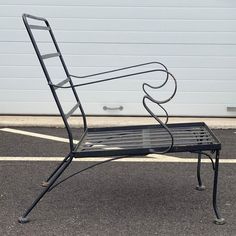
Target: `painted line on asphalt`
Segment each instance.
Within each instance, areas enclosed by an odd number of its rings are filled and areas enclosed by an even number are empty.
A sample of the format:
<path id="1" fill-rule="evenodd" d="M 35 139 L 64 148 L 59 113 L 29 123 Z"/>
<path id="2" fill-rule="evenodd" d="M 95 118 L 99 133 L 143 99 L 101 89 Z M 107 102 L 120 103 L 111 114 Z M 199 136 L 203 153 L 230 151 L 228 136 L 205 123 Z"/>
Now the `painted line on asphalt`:
<path id="1" fill-rule="evenodd" d="M 134 157 L 120 159 L 118 160 L 113 160 L 116 162 L 163 162 L 184 163 L 196 163 L 198 159 L 192 158 L 182 158 L 174 157 L 166 155 L 154 154 L 150 154 L 145 157 L 138 157 L 134 158 Z M 62 142 L 66 143 L 70 143 L 68 139 L 50 135 L 41 134 L 33 132 L 25 131 L 16 129 L 8 128 L 1 128 L 0 131 L 24 135 L 34 137 L 50 140 Z M 0 157 L 0 161 L 60 161 L 64 158 L 62 157 Z M 73 160 L 78 161 L 85 162 L 104 161 L 109 159 L 111 158 L 76 158 Z M 223 163 L 236 163 L 236 159 L 221 159 L 220 162 Z M 209 159 L 202 159 L 202 163 L 211 163 Z M 93 145 L 96 146 L 104 146 L 104 149 L 106 149 L 106 145 Z M 77 140 L 74 141 L 78 142 Z"/>
<path id="2" fill-rule="evenodd" d="M 69 140 L 65 138 L 58 137 L 50 135 L 41 134 L 33 132 L 31 132 L 20 130 L 9 128 L 3 128 L 1 129 L 0 130 L 2 131 L 12 133 L 24 135 L 34 137 L 50 140 L 62 142 L 67 143 L 69 143 Z"/>
<path id="3" fill-rule="evenodd" d="M 161 155 L 156 155 L 156 157 L 135 157 L 125 158 L 117 160 L 111 161 L 114 162 L 138 162 L 153 163 L 157 162 L 162 163 L 197 163 L 197 158 L 183 158 L 173 157 Z M 64 157 L 0 157 L 0 161 L 29 161 L 31 162 L 42 161 L 46 162 L 51 161 L 62 161 Z M 75 158 L 74 161 L 81 162 L 100 162 L 105 161 L 110 159 L 112 158 Z M 236 163 L 236 159 L 220 159 L 220 163 L 231 164 L 232 164 Z M 212 162 L 208 159 L 202 159 L 202 163 L 210 163 Z"/>
<path id="4" fill-rule="evenodd" d="M 17 134 L 33 137 L 44 139 L 55 141 L 66 143 L 69 143 L 69 139 L 65 138 L 58 137 L 56 136 L 48 135 L 32 132 L 15 129 L 9 128 L 1 128 L 0 131 L 2 131 Z M 104 145 L 98 144 L 100 145 L 92 145 L 95 147 L 103 147 L 105 149 L 112 149 Z M 77 144 L 79 142 L 78 140 L 74 140 L 74 144 Z M 91 143 L 87 142 L 85 143 L 89 144 Z"/>
<path id="5" fill-rule="evenodd" d="M 9 128 L 2 128 L 0 131 L 8 132 L 10 133 L 19 134 L 27 136 L 35 137 L 50 140 L 57 141 L 67 143 L 69 143 L 69 139 L 65 138 L 58 137 L 56 136 L 48 135 L 32 132 L 15 129 Z M 121 149 L 118 147 L 108 147 L 107 145 L 99 144 L 93 144 L 93 147 L 103 148 L 104 150 Z M 78 140 L 74 140 L 74 144 L 77 144 L 79 142 Z M 91 144 L 90 142 L 86 142 L 85 144 Z"/>

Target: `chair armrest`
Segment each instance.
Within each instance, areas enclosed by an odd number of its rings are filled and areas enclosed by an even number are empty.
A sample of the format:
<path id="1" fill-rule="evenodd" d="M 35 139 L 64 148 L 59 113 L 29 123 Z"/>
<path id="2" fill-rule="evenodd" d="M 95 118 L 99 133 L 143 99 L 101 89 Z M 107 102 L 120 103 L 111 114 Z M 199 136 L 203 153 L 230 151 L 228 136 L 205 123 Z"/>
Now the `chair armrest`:
<path id="1" fill-rule="evenodd" d="M 165 69 L 154 69 L 144 70 L 137 72 L 124 74 L 124 75 L 109 77 L 105 79 L 102 79 L 88 82 L 76 84 L 73 84 L 73 83 L 68 86 L 63 86 L 59 83 L 60 84 L 54 84 L 50 83 L 48 84 L 56 88 L 66 88 L 79 87 L 92 84 L 110 81 L 112 80 L 116 80 L 128 77 L 130 77 L 143 74 L 158 72 L 168 72 L 167 67 L 163 64 L 159 62 L 147 62 L 149 63 L 140 64 L 122 68 L 108 71 L 98 73 L 84 76 L 81 76 L 69 75 L 70 77 L 82 79 L 80 78 L 87 78 L 94 77 L 102 75 L 109 74 L 116 72 L 123 71 L 131 69 L 154 64 L 155 65 L 160 65 Z M 166 73 L 166 78 L 164 82 L 161 86 L 162 87 L 168 81 L 169 75 L 170 74 Z"/>
<path id="2" fill-rule="evenodd" d="M 101 75 L 108 74 L 121 71 L 130 69 L 144 66 L 151 65 L 161 65 L 166 70 L 168 70 L 166 66 L 163 63 L 159 62 L 146 62 L 148 63 L 144 63 L 130 66 L 116 69 L 102 72 L 97 73 L 83 76 L 80 76 L 70 75 L 71 77 L 80 78 L 87 78 Z"/>

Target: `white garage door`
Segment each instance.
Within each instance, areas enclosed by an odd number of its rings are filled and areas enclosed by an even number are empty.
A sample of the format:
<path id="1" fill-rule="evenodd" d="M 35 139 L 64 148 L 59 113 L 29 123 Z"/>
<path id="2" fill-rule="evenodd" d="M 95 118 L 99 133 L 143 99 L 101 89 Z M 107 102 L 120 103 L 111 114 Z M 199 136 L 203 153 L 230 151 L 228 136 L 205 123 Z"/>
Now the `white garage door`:
<path id="1" fill-rule="evenodd" d="M 198 0 L 194 1 L 184 0 L 177 1 L 173 0 L 99 0 L 63 0 L 59 1 L 53 0 L 1 0 L 0 5 L 0 99 L 0 114 L 58 114 L 57 109 L 55 105 L 21 19 L 22 12 L 47 17 L 51 24 L 71 74 L 89 74 L 105 70 L 151 61 L 162 61 L 176 77 L 178 81 L 178 91 L 176 97 L 166 107 L 171 115 L 208 116 L 236 116 L 236 0 Z M 141 85 L 145 80 L 155 85 L 164 79 L 159 74 L 151 77 L 142 76 L 86 87 L 78 91 L 87 114 L 136 115 L 147 115 L 142 106 L 142 93 Z M 168 94 L 169 86 L 166 90 L 154 93 L 156 97 L 162 97 Z M 50 67 L 57 73 L 58 69 L 57 64 L 51 63 Z M 66 94 L 64 101 L 67 105 L 71 102 L 70 98 Z M 46 47 L 48 42 L 43 42 Z M 104 110 L 104 106 L 108 108 Z"/>

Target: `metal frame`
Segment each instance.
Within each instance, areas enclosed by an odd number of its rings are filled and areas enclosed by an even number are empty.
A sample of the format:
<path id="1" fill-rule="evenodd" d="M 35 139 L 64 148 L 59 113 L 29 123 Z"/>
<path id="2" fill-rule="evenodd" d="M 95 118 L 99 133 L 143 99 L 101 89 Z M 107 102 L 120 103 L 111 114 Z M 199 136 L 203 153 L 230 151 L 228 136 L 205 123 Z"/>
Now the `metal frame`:
<path id="1" fill-rule="evenodd" d="M 168 71 L 166 66 L 159 62 L 150 62 L 98 73 L 82 76 L 71 75 L 68 70 L 49 23 L 46 19 L 26 14 L 23 14 L 23 21 L 32 43 L 50 88 L 66 128 L 70 142 L 70 152 L 46 180 L 41 185 L 46 188 L 42 192 L 25 212 L 18 220 L 21 224 L 29 221 L 27 216 L 47 192 L 49 192 L 61 183 L 78 174 L 86 170 L 113 160 L 136 155 L 143 155 L 152 153 L 191 152 L 198 154 L 197 175 L 198 185 L 196 190 L 204 190 L 205 188 L 202 182 L 200 173 L 201 169 L 201 159 L 202 155 L 208 156 L 211 160 L 214 173 L 213 194 L 213 207 L 216 217 L 215 224 L 224 224 L 225 220 L 220 215 L 217 205 L 217 191 L 219 159 L 221 144 L 209 128 L 204 123 L 174 124 L 168 124 L 168 114 L 163 105 L 171 100 L 177 92 L 177 83 L 175 77 Z M 164 82 L 159 86 L 153 86 L 143 82 L 142 88 L 144 93 L 143 101 L 143 105 L 147 112 L 159 123 L 156 125 L 126 126 L 119 127 L 88 128 L 85 113 L 79 99 L 76 89 L 78 87 L 90 85 L 139 75 L 149 73 L 164 73 L 166 76 Z M 91 156 L 97 157 L 102 156 L 110 156 L 111 159 L 95 164 L 77 172 L 57 182 L 56 181 L 71 163 L 74 157 L 81 158 Z M 37 45 L 33 32 L 33 30 L 39 30 L 48 31 L 55 46 L 56 52 L 42 55 Z M 65 73 L 65 79 L 57 84 L 53 84 L 44 61 L 54 57 L 59 57 L 61 63 Z M 84 131 L 78 144 L 74 144 L 74 139 L 68 119 L 79 108 L 83 121 L 83 125 Z M 57 95 L 57 89 L 72 89 L 76 102 L 69 112 L 65 113 Z M 153 98 L 147 90 L 163 88 L 171 78 L 174 83 L 174 88 L 170 98 L 163 100 L 158 100 Z M 153 103 L 164 111 L 165 115 L 165 123 L 154 113 L 150 107 L 150 103 Z M 109 77 L 84 83 L 73 84 L 72 78 L 80 79 L 85 78 L 95 78 L 102 75 L 108 75 Z M 129 73 L 130 69 L 142 68 L 144 67 L 143 71 Z M 125 74 L 120 76 L 111 76 L 116 72 L 125 72 Z M 158 66 L 154 69 L 146 69 L 145 66 Z M 29 24 L 28 19 L 37 23 L 35 24 Z M 37 25 L 38 21 L 43 22 L 45 25 Z M 215 162 L 210 155 L 215 153 Z M 206 153 L 208 150 L 211 154 Z"/>

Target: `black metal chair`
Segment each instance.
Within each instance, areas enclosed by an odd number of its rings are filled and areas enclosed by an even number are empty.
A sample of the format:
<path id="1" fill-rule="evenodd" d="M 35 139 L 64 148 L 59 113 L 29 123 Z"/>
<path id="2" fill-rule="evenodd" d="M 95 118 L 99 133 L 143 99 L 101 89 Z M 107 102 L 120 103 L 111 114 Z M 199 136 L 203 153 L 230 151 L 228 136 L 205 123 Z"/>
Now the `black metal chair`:
<path id="1" fill-rule="evenodd" d="M 205 188 L 201 180 L 200 172 L 202 155 L 209 157 L 212 163 L 214 173 L 213 194 L 213 208 L 216 216 L 215 223 L 224 225 L 225 221 L 220 215 L 217 205 L 217 193 L 218 177 L 219 157 L 221 148 L 221 144 L 205 123 L 192 123 L 168 124 L 168 112 L 163 108 L 162 104 L 166 103 L 173 98 L 177 90 L 177 84 L 173 75 L 167 70 L 166 66 L 159 62 L 151 62 L 122 68 L 84 76 L 75 76 L 70 74 L 67 68 L 51 28 L 47 20 L 43 18 L 25 14 L 23 14 L 23 20 L 28 33 L 42 68 L 66 128 L 70 143 L 70 152 L 53 172 L 46 181 L 43 182 L 44 189 L 31 205 L 19 219 L 20 224 L 28 222 L 27 216 L 45 194 L 50 191 L 58 185 L 74 175 L 100 164 L 113 160 L 130 156 L 151 154 L 156 153 L 160 154 L 178 152 L 188 152 L 198 154 L 197 175 L 198 185 L 196 190 L 204 190 Z M 149 74 L 155 73 L 164 73 L 166 76 L 164 82 L 159 86 L 154 86 L 144 83 L 142 87 L 144 92 L 143 105 L 147 112 L 159 123 L 155 125 L 147 125 L 95 128 L 88 128 L 85 113 L 75 88 L 88 85 L 126 78 L 133 76 Z M 108 157 L 112 157 L 108 160 L 97 163 L 70 176 L 56 183 L 56 181 L 71 163 L 73 158 L 92 157 Z M 44 61 L 54 57 L 58 57 L 65 74 L 65 79 L 59 83 L 54 84 L 51 79 Z M 56 53 L 42 54 L 39 48 L 34 35 L 33 31 L 46 31 L 49 33 L 56 50 Z M 78 143 L 75 143 L 75 138 L 68 120 L 77 109 L 80 110 L 84 125 L 83 132 Z M 57 93 L 58 89 L 71 89 L 75 98 L 76 103 L 67 114 L 64 112 L 63 107 Z M 159 101 L 153 98 L 148 91 L 161 88 L 167 84 L 171 79 L 174 83 L 174 87 L 172 95 L 167 99 Z M 150 104 L 154 104 L 163 110 L 166 116 L 165 122 L 162 122 L 154 113 L 150 107 Z M 82 79 L 87 78 L 95 78 L 104 75 L 108 76 L 106 78 L 83 83 L 74 84 L 72 78 Z M 144 70 L 131 73 L 126 73 L 120 76 L 112 76 L 116 72 L 126 72 L 131 69 L 142 68 L 143 66 Z M 149 65 L 156 66 L 156 69 L 144 69 Z M 215 158 L 211 157 L 214 153 Z"/>

